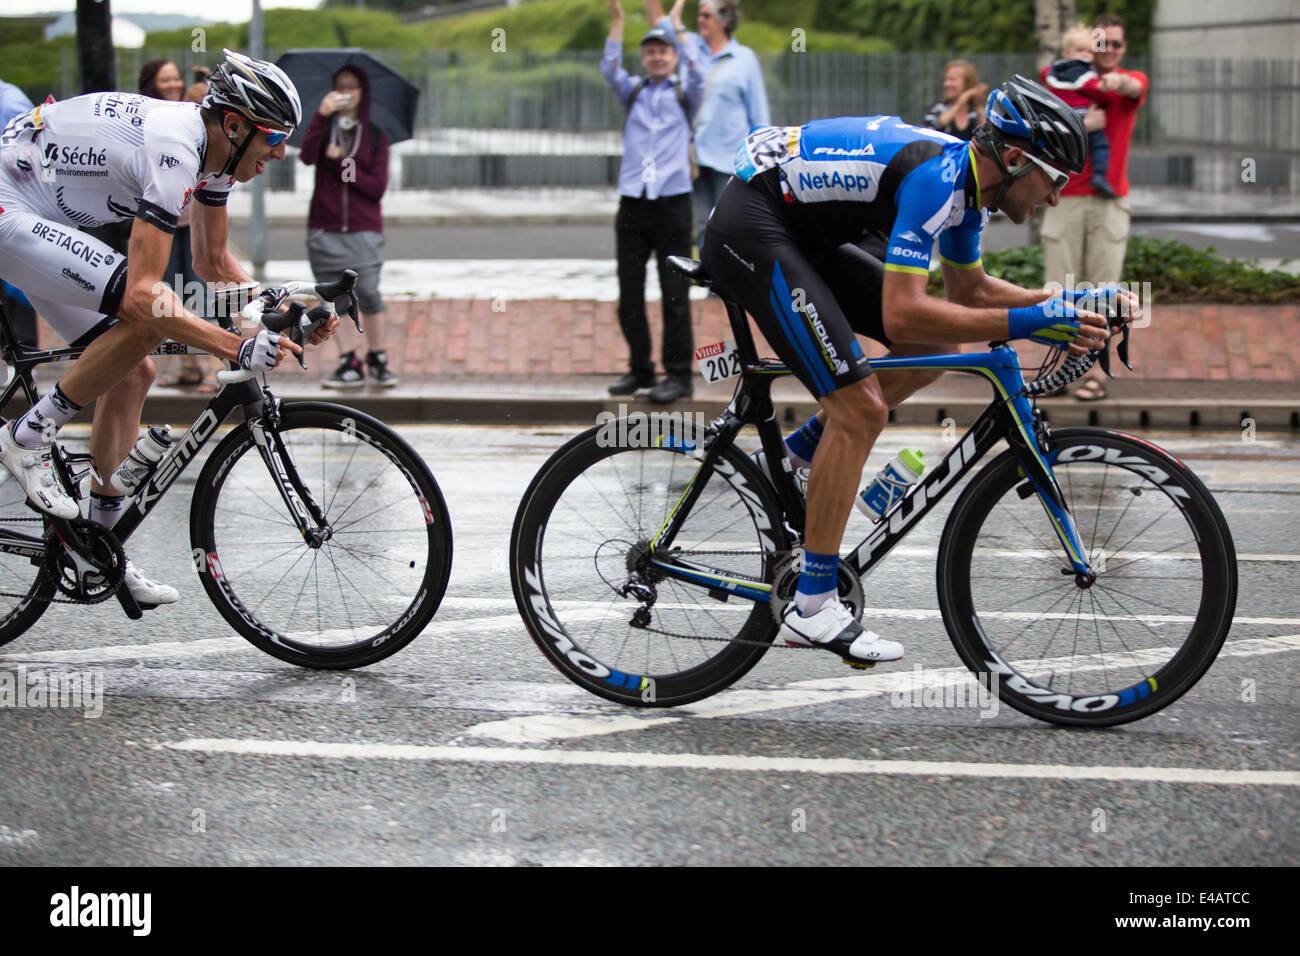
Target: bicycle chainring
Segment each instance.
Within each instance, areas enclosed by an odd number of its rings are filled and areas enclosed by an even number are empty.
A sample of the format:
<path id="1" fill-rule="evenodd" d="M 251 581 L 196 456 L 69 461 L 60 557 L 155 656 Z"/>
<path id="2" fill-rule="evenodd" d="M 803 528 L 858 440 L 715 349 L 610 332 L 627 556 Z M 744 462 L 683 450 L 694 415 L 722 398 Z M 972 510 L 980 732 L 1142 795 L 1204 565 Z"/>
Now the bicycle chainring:
<path id="1" fill-rule="evenodd" d="M 774 582 L 770 605 L 773 618 L 779 625 L 785 609 L 794 598 L 802 556 L 801 549 L 795 549 L 775 566 L 773 577 Z M 837 588 L 840 601 L 847 606 L 856 620 L 861 621 L 865 605 L 864 593 L 861 577 L 841 558 L 837 573 Z"/>
<path id="2" fill-rule="evenodd" d="M 122 585 L 126 566 L 126 556 L 120 542 L 112 532 L 95 522 L 83 519 L 75 519 L 70 523 L 82 540 L 88 543 L 98 568 L 90 568 L 86 562 L 66 547 L 52 527 L 46 533 L 44 570 L 55 583 L 59 591 L 76 602 L 90 604 L 99 603 L 113 596 Z"/>

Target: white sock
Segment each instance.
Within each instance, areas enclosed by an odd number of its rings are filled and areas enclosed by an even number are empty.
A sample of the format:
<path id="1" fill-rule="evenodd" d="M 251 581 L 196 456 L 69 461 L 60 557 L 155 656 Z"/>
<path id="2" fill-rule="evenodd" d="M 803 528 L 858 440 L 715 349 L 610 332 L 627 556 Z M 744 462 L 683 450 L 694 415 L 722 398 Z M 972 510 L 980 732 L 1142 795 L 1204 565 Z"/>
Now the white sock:
<path id="1" fill-rule="evenodd" d="M 837 590 L 830 590 L 825 592 L 810 595 L 800 592 L 796 592 L 794 600 L 797 611 L 802 617 L 809 617 L 815 615 L 822 607 L 826 601 L 837 597 Z"/>

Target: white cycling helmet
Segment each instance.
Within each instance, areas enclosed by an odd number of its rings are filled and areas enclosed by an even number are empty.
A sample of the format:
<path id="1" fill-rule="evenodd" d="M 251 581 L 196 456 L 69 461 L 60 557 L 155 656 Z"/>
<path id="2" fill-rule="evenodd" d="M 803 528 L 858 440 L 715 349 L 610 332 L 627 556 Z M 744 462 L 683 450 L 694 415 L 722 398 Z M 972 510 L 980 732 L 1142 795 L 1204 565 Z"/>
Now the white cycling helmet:
<path id="1" fill-rule="evenodd" d="M 203 107 L 236 112 L 253 122 L 294 130 L 301 124 L 302 112 L 300 100 L 295 85 L 281 69 L 268 61 L 258 60 L 228 49 L 223 49 L 226 60 L 212 72 L 209 78 L 209 90 L 202 103 Z"/>

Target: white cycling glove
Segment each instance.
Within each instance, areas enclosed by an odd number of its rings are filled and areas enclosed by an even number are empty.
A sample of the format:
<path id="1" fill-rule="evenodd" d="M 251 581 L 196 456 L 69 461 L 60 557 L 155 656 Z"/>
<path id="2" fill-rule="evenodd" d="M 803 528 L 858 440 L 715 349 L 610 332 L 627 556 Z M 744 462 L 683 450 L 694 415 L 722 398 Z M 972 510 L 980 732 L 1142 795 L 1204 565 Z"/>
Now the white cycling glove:
<path id="1" fill-rule="evenodd" d="M 281 336 L 277 333 L 262 329 L 255 337 L 245 339 L 240 347 L 238 361 L 240 368 L 255 372 L 271 371 L 275 366 L 278 355 L 278 348 Z"/>

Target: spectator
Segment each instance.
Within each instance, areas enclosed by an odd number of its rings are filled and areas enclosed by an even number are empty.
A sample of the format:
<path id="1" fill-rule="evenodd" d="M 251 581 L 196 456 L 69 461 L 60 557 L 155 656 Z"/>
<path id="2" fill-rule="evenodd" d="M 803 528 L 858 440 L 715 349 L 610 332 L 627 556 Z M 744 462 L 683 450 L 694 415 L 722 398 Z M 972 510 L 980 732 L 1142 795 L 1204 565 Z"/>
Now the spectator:
<path id="1" fill-rule="evenodd" d="M 1083 281 L 1096 285 L 1120 281 L 1129 230 L 1131 208 L 1128 196 L 1127 156 L 1138 109 L 1149 91 L 1149 80 L 1144 73 L 1120 68 L 1125 48 L 1125 31 L 1123 19 L 1113 14 L 1100 14 L 1092 23 L 1094 66 L 1099 78 L 1097 90 L 1111 96 L 1104 111 L 1093 105 L 1084 117 L 1088 129 L 1104 129 L 1111 148 L 1107 181 L 1118 198 L 1108 200 L 1091 185 L 1092 171 L 1091 161 L 1065 186 L 1058 206 L 1045 208 L 1041 232 L 1046 280 L 1069 288 Z M 1072 394 L 1080 401 L 1095 401 L 1108 397 L 1100 370 L 1091 372 Z M 1049 71 L 1047 67 L 1041 72 L 1044 79 Z"/>
<path id="2" fill-rule="evenodd" d="M 353 388 L 365 385 L 367 369 L 373 384 L 386 388 L 398 384 L 398 376 L 389 369 L 385 343 L 385 306 L 378 285 L 383 262 L 384 239 L 381 203 L 388 184 L 389 137 L 370 121 L 369 79 L 362 68 L 349 64 L 333 76 L 333 90 L 324 97 L 305 134 L 300 156 L 305 164 L 316 166 L 315 186 L 309 210 L 307 251 L 316 282 L 336 281 L 344 269 L 355 269 L 359 275 L 355 292 L 365 333 L 360 334 L 346 322 L 339 328 L 341 354 L 338 369 L 321 383 L 328 388 Z M 368 348 L 364 364 L 356 355 L 360 347 Z"/>
<path id="3" fill-rule="evenodd" d="M 1052 63 L 1046 76 L 1046 84 L 1056 95 L 1082 115 L 1086 115 L 1087 108 L 1096 102 L 1103 110 L 1113 95 L 1100 92 L 1098 88 L 1098 77 L 1093 64 L 1092 31 L 1081 23 L 1067 31 L 1062 38 L 1062 58 Z M 1110 146 L 1103 128 L 1089 132 L 1088 142 L 1092 173 L 1090 184 L 1099 194 L 1108 198 L 1117 198 L 1107 180 Z"/>
<path id="4" fill-rule="evenodd" d="M 924 117 L 922 124 L 968 141 L 984 117 L 984 101 L 988 94 L 988 86 L 979 82 L 978 73 L 974 65 L 964 60 L 953 60 L 944 67 L 943 92 L 944 100 L 935 104 Z"/>
<path id="5" fill-rule="evenodd" d="M 688 34 L 690 42 L 698 48 L 705 81 L 703 101 L 693 123 L 693 166 L 697 167 L 693 188 L 695 247 L 702 248 L 707 219 L 730 175 L 735 154 L 751 128 L 770 124 L 769 106 L 760 64 L 753 50 L 737 42 L 732 36 L 740 23 L 739 0 L 700 0 L 697 16 L 698 34 Z M 645 9 L 648 22 L 656 24 L 663 16 L 662 0 L 646 0 Z"/>
<path id="6" fill-rule="evenodd" d="M 609 387 L 610 394 L 623 395 L 650 387 L 649 400 L 663 404 L 691 395 L 693 351 L 688 280 L 667 266 L 668 255 L 690 255 L 692 218 L 689 149 L 691 123 L 705 94 L 698 47 L 689 43 L 681 19 L 682 0 L 640 40 L 641 62 L 648 76 L 634 79 L 622 66 L 623 11 L 619 0 L 607 0 L 612 22 L 601 64 L 602 74 L 625 111 L 624 147 L 619 176 L 620 203 L 616 219 L 616 252 L 620 294 L 619 319 L 630 353 L 628 374 Z M 663 314 L 662 360 L 666 377 L 656 386 L 645 302 L 646 263 L 652 250 L 657 255 Z M 680 51 L 688 65 L 684 90 L 676 77 Z"/>
<path id="7" fill-rule="evenodd" d="M 36 312 L 21 290 L 0 277 L 0 303 L 20 344 L 30 347 L 36 346 Z M 33 105 L 24 92 L 17 86 L 0 79 L 0 130 L 14 117 L 31 110 Z"/>

